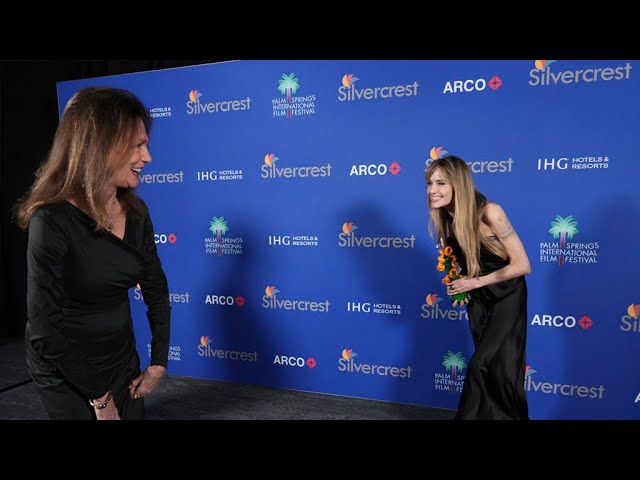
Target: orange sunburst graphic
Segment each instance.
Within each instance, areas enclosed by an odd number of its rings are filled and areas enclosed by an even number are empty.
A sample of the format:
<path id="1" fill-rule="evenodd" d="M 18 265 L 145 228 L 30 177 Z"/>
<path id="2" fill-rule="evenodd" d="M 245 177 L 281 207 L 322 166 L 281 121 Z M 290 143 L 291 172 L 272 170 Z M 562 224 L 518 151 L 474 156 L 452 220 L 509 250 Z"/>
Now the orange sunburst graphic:
<path id="1" fill-rule="evenodd" d="M 279 293 L 279 290 L 274 286 L 268 286 L 265 288 L 265 292 L 268 297 L 272 297 L 278 293 Z"/>
<path id="2" fill-rule="evenodd" d="M 358 355 L 351 349 L 343 349 L 342 354 L 342 358 L 346 360 L 349 360 Z"/>
<path id="3" fill-rule="evenodd" d="M 350 234 L 355 230 L 359 228 L 352 222 L 345 222 L 342 227 L 343 234 L 344 233 L 348 235 Z"/>
<path id="4" fill-rule="evenodd" d="M 359 81 L 358 77 L 355 77 L 354 74 L 345 74 L 342 78 L 342 85 L 345 87 L 349 87 L 354 84 L 358 79 Z"/>
<path id="5" fill-rule="evenodd" d="M 273 153 L 265 155 L 264 160 L 265 164 L 268 166 L 272 166 L 275 162 L 279 160 L 279 158 Z"/>
<path id="6" fill-rule="evenodd" d="M 439 147 L 433 147 L 430 151 L 430 156 L 432 160 L 435 160 L 441 158 L 447 154 L 448 153 L 445 149 L 444 151 L 442 146 L 437 146 Z"/>
<path id="7" fill-rule="evenodd" d="M 189 94 L 189 98 L 191 102 L 195 102 L 203 95 L 197 90 L 191 90 Z"/>
<path id="8" fill-rule="evenodd" d="M 535 60 L 535 67 L 539 70 L 543 70 L 548 66 L 553 63 L 557 61 L 555 60 Z"/>
<path id="9" fill-rule="evenodd" d="M 635 319 L 637 319 L 640 313 L 640 304 L 632 304 L 628 306 L 627 312 L 628 314 Z"/>
<path id="10" fill-rule="evenodd" d="M 430 306 L 432 306 L 439 302 L 440 301 L 442 301 L 442 298 L 438 298 L 438 294 L 429 294 L 425 296 L 426 300 L 426 304 Z"/>
<path id="11" fill-rule="evenodd" d="M 200 341 L 201 345 L 206 346 L 210 344 L 211 342 L 211 341 L 208 336 L 201 336 Z"/>

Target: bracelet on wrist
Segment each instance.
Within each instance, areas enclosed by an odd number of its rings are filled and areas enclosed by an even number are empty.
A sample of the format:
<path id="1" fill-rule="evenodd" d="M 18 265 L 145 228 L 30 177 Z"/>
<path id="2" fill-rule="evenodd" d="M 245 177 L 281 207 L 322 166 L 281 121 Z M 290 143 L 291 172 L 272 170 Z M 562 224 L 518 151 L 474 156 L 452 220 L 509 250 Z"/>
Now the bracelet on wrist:
<path id="1" fill-rule="evenodd" d="M 107 395 L 103 402 L 99 403 L 96 402 L 92 399 L 89 400 L 90 405 L 94 407 L 94 409 L 99 410 L 106 408 L 109 402 L 112 398 L 112 394 L 111 390 L 108 390 Z"/>

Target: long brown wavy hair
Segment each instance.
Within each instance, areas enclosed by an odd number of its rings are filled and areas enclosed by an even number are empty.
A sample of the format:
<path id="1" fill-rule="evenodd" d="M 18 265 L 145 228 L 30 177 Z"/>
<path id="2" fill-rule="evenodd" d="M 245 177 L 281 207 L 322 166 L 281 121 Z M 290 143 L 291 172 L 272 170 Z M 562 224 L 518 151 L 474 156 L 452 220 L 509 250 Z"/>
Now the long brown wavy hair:
<path id="1" fill-rule="evenodd" d="M 149 136 L 152 120 L 149 113 L 139 98 L 132 93 L 122 89 L 106 87 L 88 87 L 75 93 L 67 104 L 55 134 L 51 149 L 46 160 L 37 170 L 32 188 L 16 203 L 16 219 L 19 227 L 26 229 L 33 214 L 39 207 L 72 198 L 76 199 L 86 213 L 96 221 L 96 229 L 105 228 L 108 223 L 109 215 L 107 204 L 109 191 L 105 188 L 115 172 L 127 162 L 132 148 L 138 120 L 142 120 Z M 142 203 L 133 189 L 119 189 L 117 195 L 124 209 L 139 213 L 142 209 Z"/>
<path id="2" fill-rule="evenodd" d="M 436 234 L 438 239 L 445 239 L 451 235 L 455 236 L 466 258 L 467 274 L 472 277 L 480 276 L 480 246 L 484 245 L 489 251 L 503 259 L 507 258 L 506 248 L 499 242 L 491 241 L 480 234 L 480 223 L 487 201 L 486 197 L 476 189 L 467 162 L 456 156 L 450 155 L 433 161 L 425 171 L 425 178 L 427 182 L 438 168 L 442 174 L 453 187 L 453 216 L 448 213 L 445 208 L 433 208 L 429 207 L 430 213 L 429 232 L 432 237 Z"/>

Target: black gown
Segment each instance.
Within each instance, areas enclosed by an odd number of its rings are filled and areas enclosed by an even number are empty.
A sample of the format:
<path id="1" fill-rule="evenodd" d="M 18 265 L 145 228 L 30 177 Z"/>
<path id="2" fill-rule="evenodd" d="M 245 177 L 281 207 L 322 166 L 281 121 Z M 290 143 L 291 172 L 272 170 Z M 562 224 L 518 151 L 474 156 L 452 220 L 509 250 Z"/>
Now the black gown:
<path id="1" fill-rule="evenodd" d="M 475 349 L 469 361 L 460 401 L 455 419 L 476 419 L 480 420 L 499 419 L 528 419 L 528 406 L 524 387 L 526 335 L 527 331 L 527 286 L 524 276 L 515 278 L 470 291 L 470 301 L 467 307 L 470 328 Z M 503 268 L 509 262 L 493 254 L 485 247 L 481 245 L 480 258 L 481 276 Z M 448 243 L 458 258 L 462 273 L 466 274 L 466 263 L 460 247 L 454 238 L 450 238 Z M 494 236 L 490 241 L 498 241 Z"/>
<path id="2" fill-rule="evenodd" d="M 51 419 L 93 419 L 96 415 L 87 400 L 102 397 L 110 388 L 122 419 L 139 419 L 144 417 L 144 399 L 132 400 L 128 391 L 129 384 L 140 372 L 140 362 L 135 343 L 128 291 L 139 283 L 145 303 L 152 336 L 150 364 L 166 367 L 168 358 L 170 309 L 167 281 L 157 254 L 152 223 L 146 205 L 142 214 L 127 213 L 125 232 L 123 240 L 104 230 L 95 231 L 95 222 L 80 209 L 66 201 L 41 207 L 34 214 L 30 222 L 27 252 L 27 323 L 25 333 L 27 364 Z"/>

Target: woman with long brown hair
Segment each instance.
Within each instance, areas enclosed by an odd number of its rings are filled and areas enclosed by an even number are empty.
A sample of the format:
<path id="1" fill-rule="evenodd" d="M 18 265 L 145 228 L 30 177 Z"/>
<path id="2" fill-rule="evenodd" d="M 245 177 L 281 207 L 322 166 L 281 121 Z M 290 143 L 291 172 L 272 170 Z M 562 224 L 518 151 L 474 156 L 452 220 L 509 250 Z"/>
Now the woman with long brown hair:
<path id="1" fill-rule="evenodd" d="M 476 189 L 467 162 L 455 156 L 446 156 L 431 163 L 425 172 L 430 214 L 430 233 L 451 247 L 461 266 L 460 278 L 447 284 L 447 293 L 451 296 L 467 292 L 469 296 L 460 303 L 466 304 L 475 350 L 469 362 L 457 413 L 455 419 L 528 419 L 528 406 L 524 386 L 527 319 L 527 288 L 524 276 L 530 273 L 530 264 L 524 247 L 501 206 L 488 200 Z"/>
<path id="2" fill-rule="evenodd" d="M 144 419 L 144 396 L 154 391 L 165 372 L 168 360 L 170 309 L 167 281 L 156 250 L 153 227 L 147 207 L 135 193 L 141 171 L 152 160 L 147 146 L 151 120 L 148 111 L 136 96 L 125 90 L 103 87 L 89 87 L 77 92 L 66 105 L 47 160 L 39 169 L 31 189 L 17 204 L 18 226 L 28 229 L 27 266 L 27 324 L 25 334 L 28 367 L 51 419 Z M 128 290 L 140 283 L 152 334 L 150 366 L 142 372 L 134 338 Z"/>

